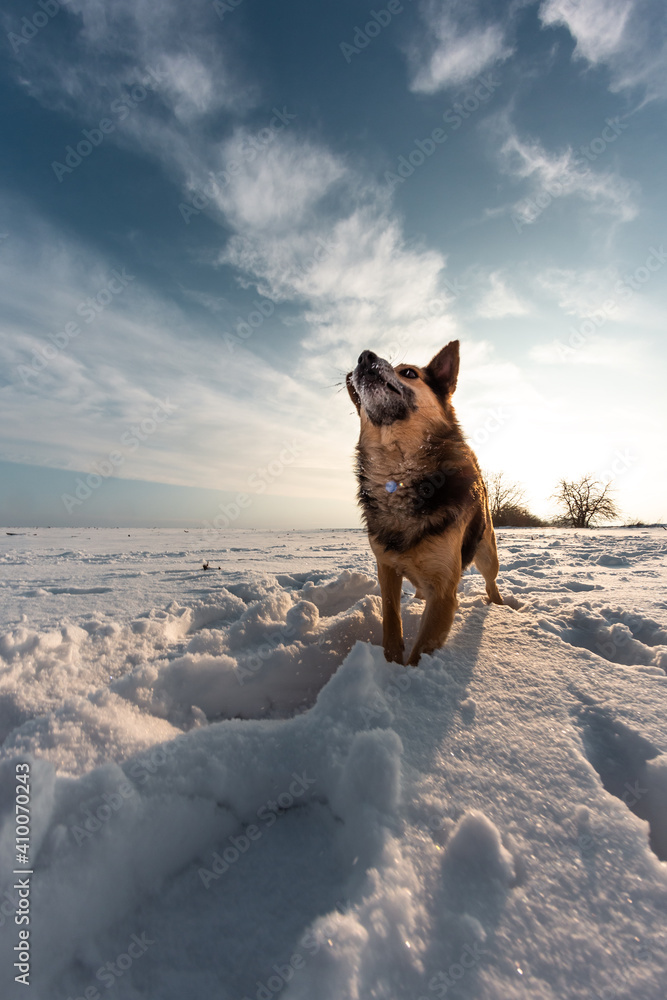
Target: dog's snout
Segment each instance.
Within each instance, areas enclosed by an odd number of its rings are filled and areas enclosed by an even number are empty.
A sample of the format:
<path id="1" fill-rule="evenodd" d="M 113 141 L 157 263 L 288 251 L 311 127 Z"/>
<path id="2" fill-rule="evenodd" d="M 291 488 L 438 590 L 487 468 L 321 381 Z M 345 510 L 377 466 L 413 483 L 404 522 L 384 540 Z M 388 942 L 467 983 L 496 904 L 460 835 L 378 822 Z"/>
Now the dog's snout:
<path id="1" fill-rule="evenodd" d="M 360 355 L 358 359 L 358 364 L 364 366 L 370 366 L 378 360 L 377 355 L 373 352 L 369 350 L 364 350 Z"/>

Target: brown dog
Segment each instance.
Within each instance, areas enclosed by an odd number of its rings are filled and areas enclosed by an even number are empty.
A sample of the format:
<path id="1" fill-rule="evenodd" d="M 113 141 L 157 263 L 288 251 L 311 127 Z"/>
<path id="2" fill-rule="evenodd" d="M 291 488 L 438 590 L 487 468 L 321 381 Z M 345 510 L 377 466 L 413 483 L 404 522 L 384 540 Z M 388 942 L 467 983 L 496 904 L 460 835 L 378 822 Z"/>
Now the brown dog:
<path id="1" fill-rule="evenodd" d="M 387 660 L 402 663 L 404 647 L 400 611 L 401 584 L 404 576 L 414 584 L 418 597 L 426 600 L 419 632 L 407 663 L 416 666 L 422 653 L 430 653 L 444 644 L 457 608 L 457 590 L 462 571 L 472 560 L 484 577 L 489 602 L 503 604 L 496 582 L 499 565 L 486 489 L 475 455 L 465 442 L 451 402 L 459 370 L 459 341 L 452 341 L 423 368 L 403 363 L 395 367 L 369 350 L 362 352 L 355 370 L 347 375 L 346 385 L 362 421 L 357 456 L 358 497 L 377 562 L 383 609 L 383 646 Z"/>

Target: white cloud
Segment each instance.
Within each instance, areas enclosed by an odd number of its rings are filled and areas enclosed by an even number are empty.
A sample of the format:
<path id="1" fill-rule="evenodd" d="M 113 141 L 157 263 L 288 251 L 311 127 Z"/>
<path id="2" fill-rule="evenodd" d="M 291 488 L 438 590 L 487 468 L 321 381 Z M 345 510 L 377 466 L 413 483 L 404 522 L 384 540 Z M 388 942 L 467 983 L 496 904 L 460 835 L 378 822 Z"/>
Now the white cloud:
<path id="1" fill-rule="evenodd" d="M 628 372 L 634 369 L 640 371 L 645 359 L 646 344 L 635 339 L 630 342 L 613 338 L 596 335 L 589 336 L 579 333 L 574 329 L 562 340 L 555 340 L 549 343 L 536 345 L 529 350 L 529 358 L 540 365 L 583 365 L 598 368 L 614 368 Z"/>
<path id="2" fill-rule="evenodd" d="M 558 303 L 559 308 L 569 315 L 583 318 L 600 309 L 613 295 L 615 282 L 620 278 L 616 269 L 592 269 L 581 271 L 565 268 L 550 268 L 537 275 L 536 284 Z"/>
<path id="3" fill-rule="evenodd" d="M 406 245 L 400 228 L 381 201 L 357 208 L 326 226 L 319 218 L 311 218 L 299 229 L 275 236 L 245 232 L 231 239 L 219 260 L 236 267 L 255 282 L 260 293 L 278 301 L 293 300 L 304 304 L 308 334 L 302 344 L 310 360 L 310 372 L 322 375 L 334 366 L 346 372 L 361 348 L 367 347 L 403 358 L 406 351 L 425 353 L 440 346 L 456 332 L 449 310 L 450 297 L 439 282 L 447 262 L 441 253 Z"/>
<path id="4" fill-rule="evenodd" d="M 545 26 L 563 25 L 569 30 L 576 43 L 574 56 L 595 65 L 607 65 L 611 73 L 613 90 L 639 86 L 646 90 L 646 100 L 667 96 L 667 47 L 661 22 L 665 7 L 657 0 L 544 0 L 540 9 L 540 19 Z"/>
<path id="5" fill-rule="evenodd" d="M 500 270 L 490 274 L 488 279 L 490 287 L 482 299 L 477 309 L 477 315 L 483 318 L 499 319 L 504 317 L 523 316 L 529 313 L 529 308 L 508 285 Z"/>
<path id="6" fill-rule="evenodd" d="M 201 306 L 216 316 L 222 313 L 230 303 L 226 298 L 197 290 L 188 288 L 182 285 L 178 286 L 185 297 Z"/>
<path id="7" fill-rule="evenodd" d="M 196 321 L 134 279 L 108 303 L 90 323 L 78 307 L 107 287 L 115 263 L 102 259 L 89 247 L 67 242 L 25 210 L 15 211 L 5 204 L 2 212 L 11 222 L 11 253 L 0 256 L 1 311 L 5 336 L 0 343 L 0 365 L 6 374 L 0 394 L 0 455 L 7 460 L 87 471 L 114 451 L 122 453 L 121 477 L 221 489 L 244 490 L 250 473 L 277 458 L 285 444 L 298 439 L 300 454 L 277 478 L 270 491 L 290 495 L 311 464 L 328 466 L 331 475 L 323 494 L 352 496 L 354 489 L 348 459 L 354 424 L 346 428 L 349 399 L 330 391 L 323 406 L 322 387 L 278 369 L 239 344 L 230 354 L 219 321 Z M 151 415 L 157 401 L 167 399 L 177 408 L 138 448 L 124 447 L 122 434 Z M 67 323 L 76 323 L 77 332 L 63 338 Z"/>
<path id="8" fill-rule="evenodd" d="M 628 20 L 635 5 L 633 0 L 545 0 L 540 9 L 540 18 L 545 25 L 559 24 L 567 26 L 577 43 L 575 54 L 595 63 L 604 61 L 623 48 Z"/>
<path id="9" fill-rule="evenodd" d="M 306 218 L 334 184 L 347 173 L 344 164 L 324 148 L 318 148 L 289 134 L 273 133 L 270 143 L 249 159 L 251 133 L 244 129 L 236 132 L 232 139 L 225 143 L 220 152 L 221 171 L 211 175 L 208 188 L 215 203 L 236 230 L 271 231 L 298 230 Z M 243 167 L 233 174 L 226 170 L 231 162 L 239 164 Z"/>
<path id="10" fill-rule="evenodd" d="M 81 96 L 89 101 L 97 96 L 96 91 L 103 85 L 111 94 L 115 89 L 115 78 L 123 79 L 132 68 L 139 74 L 150 67 L 159 68 L 162 78 L 157 88 L 166 105 L 178 118 L 189 119 L 222 108 L 243 108 L 249 96 L 249 88 L 230 74 L 229 61 L 219 41 L 219 33 L 212 29 L 214 13 L 210 5 L 191 5 L 186 8 L 176 0 L 71 0 L 66 9 L 82 18 L 78 66 L 81 81 L 88 88 Z M 119 63 L 127 70 L 119 74 Z"/>
<path id="11" fill-rule="evenodd" d="M 254 285 L 274 301 L 296 301 L 309 331 L 302 344 L 314 378 L 329 382 L 337 367 L 347 370 L 360 347 L 370 343 L 398 354 L 411 344 L 426 341 L 430 350 L 456 331 L 448 309 L 451 297 L 439 284 L 446 262 L 442 254 L 406 243 L 386 190 L 368 182 L 325 145 L 304 138 L 291 116 L 271 128 L 272 116 L 257 133 L 243 125 L 218 143 L 197 122 L 220 107 L 239 110 L 254 90 L 230 83 L 226 59 L 200 9 L 186 10 L 175 0 L 163 4 L 72 0 L 71 11 L 81 15 L 82 23 L 74 62 L 54 50 L 44 64 L 28 61 L 26 77 L 39 99 L 48 104 L 55 101 L 88 120 L 108 112 L 110 101 L 152 68 L 152 88 L 159 99 L 157 106 L 147 100 L 118 126 L 112 140 L 136 145 L 160 159 L 164 168 L 190 192 L 205 195 L 205 211 L 219 218 L 233 234 L 217 261 L 235 269 L 242 286 Z M 215 313 L 219 303 L 199 298 L 200 303 Z M 332 348 L 323 359 L 322 347 Z M 465 75 L 460 61 L 458 75 Z"/>
<path id="12" fill-rule="evenodd" d="M 181 120 L 187 121 L 198 118 L 223 103 L 220 98 L 220 81 L 214 78 L 212 70 L 205 66 L 201 59 L 191 53 L 179 53 L 174 55 L 162 56 L 160 62 L 160 71 L 162 75 L 161 93 L 169 102 L 176 117 Z"/>
<path id="13" fill-rule="evenodd" d="M 18 82 L 44 106 L 70 115 L 89 126 L 96 126 L 103 117 L 110 118 L 116 127 L 107 141 L 142 151 L 157 158 L 171 175 L 177 174 L 179 182 L 188 171 L 214 161 L 212 143 L 205 137 L 205 121 L 219 111 L 243 113 L 258 102 L 258 88 L 243 77 L 225 46 L 223 34 L 212 29 L 216 16 L 210 4 L 185 6 L 177 0 L 139 0 L 70 0 L 58 16 L 69 20 L 68 28 L 75 38 L 70 45 L 52 45 L 47 49 L 31 45 L 21 46 L 15 54 Z M 67 141 L 75 138 L 63 135 L 62 152 L 54 149 L 54 159 L 62 159 Z M 124 104 L 125 112 L 116 110 Z"/>
<path id="14" fill-rule="evenodd" d="M 593 211 L 609 216 L 619 223 L 629 222 L 637 216 L 638 185 L 623 178 L 615 172 L 592 169 L 585 160 L 569 147 L 557 153 L 548 153 L 539 141 L 520 138 L 513 128 L 504 124 L 510 130 L 500 149 L 500 163 L 505 172 L 529 184 L 530 194 L 513 205 L 513 217 L 518 227 L 533 224 L 555 199 L 576 196 L 589 204 Z"/>
<path id="15" fill-rule="evenodd" d="M 569 321 L 569 333 L 582 329 L 586 336 L 610 324 L 625 330 L 628 337 L 636 341 L 639 331 L 648 336 L 654 333 L 660 337 L 664 326 L 664 303 L 661 295 L 663 283 L 660 271 L 651 253 L 637 257 L 638 268 L 632 265 L 619 269 L 616 265 L 598 269 L 548 268 L 535 276 L 535 286 L 558 305 Z M 654 271 L 644 265 L 647 258 Z"/>
<path id="16" fill-rule="evenodd" d="M 425 22 L 425 31 L 422 37 L 411 45 L 408 53 L 412 71 L 411 88 L 415 92 L 434 93 L 448 87 L 459 86 L 475 78 L 498 62 L 507 59 L 512 53 L 512 49 L 506 42 L 504 28 L 498 23 L 493 24 L 471 23 L 470 5 L 432 2 L 423 7 L 422 15 Z"/>
<path id="17" fill-rule="evenodd" d="M 437 277 L 446 264 L 439 252 L 406 248 L 399 224 L 377 206 L 355 208 L 348 216 L 334 222 L 330 229 L 320 229 L 319 219 L 310 219 L 310 225 L 281 238 L 266 239 L 262 234 L 246 234 L 233 240 L 224 256 L 225 262 L 236 263 L 246 271 L 268 283 L 270 297 L 282 299 L 291 298 L 323 303 L 345 300 L 381 304 L 388 320 L 403 321 L 413 314 L 415 301 L 424 302 L 438 292 Z"/>
<path id="18" fill-rule="evenodd" d="M 44 104 L 57 103 L 90 122 L 108 112 L 110 102 L 152 69 L 152 95 L 119 124 L 111 140 L 133 145 L 152 154 L 191 193 L 204 194 L 205 209 L 233 232 L 217 261 L 235 269 L 241 285 L 252 285 L 275 301 L 297 301 L 308 331 L 302 346 L 318 379 L 330 381 L 336 365 L 347 370 L 359 347 L 371 343 L 398 353 L 414 341 L 425 339 L 430 348 L 455 331 L 448 307 L 451 297 L 439 284 L 446 262 L 442 254 L 406 243 L 386 190 L 363 178 L 324 144 L 305 139 L 291 117 L 271 128 L 272 116 L 256 133 L 242 125 L 221 142 L 211 138 L 202 119 L 219 109 L 242 111 L 255 92 L 252 87 L 231 79 L 220 32 L 211 30 L 211 8 L 185 7 L 176 0 L 117 0 L 73 1 L 66 9 L 82 18 L 74 58 L 54 48 L 42 63 L 22 48 L 28 86 Z M 458 78 L 463 79 L 466 60 L 459 61 Z M 216 301 L 199 301 L 215 313 Z M 321 356 L 324 345 L 332 348 L 326 359 Z"/>

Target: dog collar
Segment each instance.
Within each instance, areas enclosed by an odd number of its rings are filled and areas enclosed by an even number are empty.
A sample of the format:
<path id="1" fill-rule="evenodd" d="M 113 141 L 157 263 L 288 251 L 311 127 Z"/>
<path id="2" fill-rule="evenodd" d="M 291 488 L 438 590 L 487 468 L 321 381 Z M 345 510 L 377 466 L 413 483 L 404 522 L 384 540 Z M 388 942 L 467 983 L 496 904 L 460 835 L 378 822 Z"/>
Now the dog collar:
<path id="1" fill-rule="evenodd" d="M 393 493 L 400 487 L 404 486 L 404 482 L 398 482 L 393 479 L 389 479 L 385 484 L 385 488 L 388 493 Z"/>

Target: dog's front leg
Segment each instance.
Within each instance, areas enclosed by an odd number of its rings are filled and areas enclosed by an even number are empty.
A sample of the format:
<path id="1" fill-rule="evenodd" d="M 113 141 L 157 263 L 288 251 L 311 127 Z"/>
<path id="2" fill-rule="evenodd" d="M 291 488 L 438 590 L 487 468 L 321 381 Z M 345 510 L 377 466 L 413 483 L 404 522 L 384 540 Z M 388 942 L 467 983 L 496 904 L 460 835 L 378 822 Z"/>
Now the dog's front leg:
<path id="1" fill-rule="evenodd" d="M 451 627 L 457 607 L 457 580 L 439 580 L 429 587 L 426 599 L 426 604 L 422 617 L 418 634 L 408 660 L 408 665 L 416 666 L 423 652 L 428 654 L 443 645 Z"/>
<path id="2" fill-rule="evenodd" d="M 377 564 L 382 600 L 383 622 L 383 648 L 387 661 L 403 664 L 404 647 L 400 606 L 402 575 L 391 566 L 378 560 Z"/>

